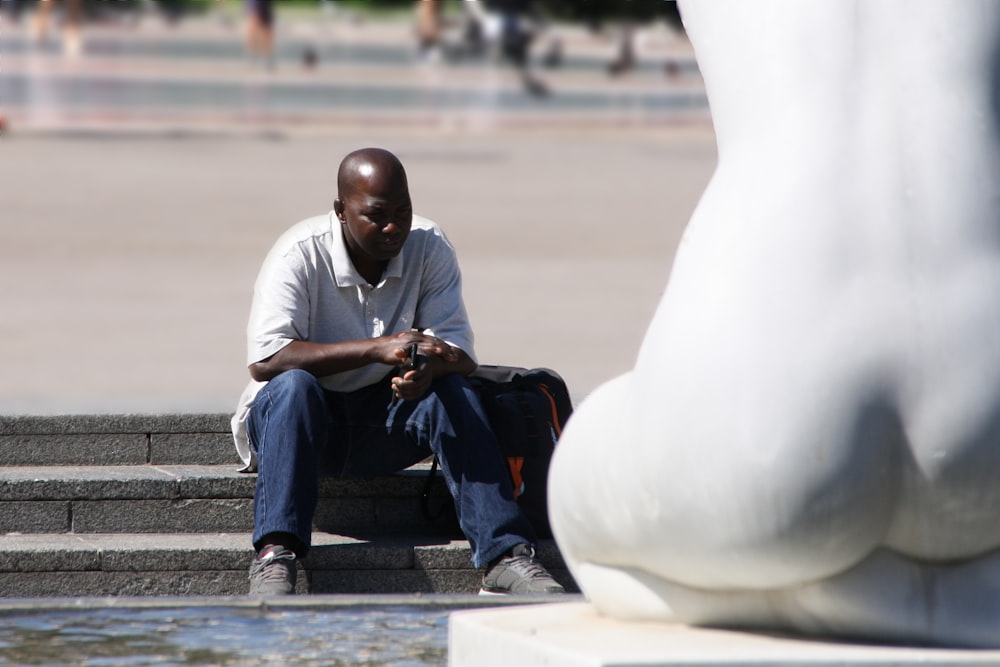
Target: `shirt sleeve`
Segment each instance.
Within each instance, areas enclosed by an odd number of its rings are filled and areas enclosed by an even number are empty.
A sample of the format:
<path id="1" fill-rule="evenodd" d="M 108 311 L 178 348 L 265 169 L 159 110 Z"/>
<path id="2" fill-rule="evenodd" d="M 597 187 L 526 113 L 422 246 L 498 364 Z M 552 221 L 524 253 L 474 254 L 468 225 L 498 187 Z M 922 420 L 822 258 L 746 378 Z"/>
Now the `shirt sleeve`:
<path id="1" fill-rule="evenodd" d="M 462 294 L 462 278 L 455 250 L 439 230 L 433 237 L 429 250 L 424 258 L 423 277 L 415 322 L 415 327 L 443 340 L 453 346 L 460 348 L 475 361 L 474 336 L 468 317 Z"/>
<path id="2" fill-rule="evenodd" d="M 254 286 L 254 293 L 247 330 L 247 366 L 270 357 L 295 340 L 307 340 L 310 310 L 308 284 L 308 267 L 298 247 L 271 250 L 266 258 Z"/>

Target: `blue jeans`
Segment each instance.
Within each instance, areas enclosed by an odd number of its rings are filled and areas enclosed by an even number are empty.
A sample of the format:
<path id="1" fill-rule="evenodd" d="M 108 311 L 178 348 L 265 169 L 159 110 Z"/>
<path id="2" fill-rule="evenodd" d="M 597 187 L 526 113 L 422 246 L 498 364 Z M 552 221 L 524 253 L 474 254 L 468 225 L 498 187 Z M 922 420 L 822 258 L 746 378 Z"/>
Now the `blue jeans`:
<path id="1" fill-rule="evenodd" d="M 454 503 L 460 527 L 471 544 L 473 565 L 481 567 L 519 543 L 535 544 L 535 532 L 516 504 L 507 466 L 474 388 L 461 375 L 448 375 L 435 380 L 425 398 L 415 401 L 394 400 L 389 379 L 347 394 L 325 390 L 311 373 L 292 369 L 275 377 L 261 389 L 247 418 L 250 443 L 259 461 L 254 503 L 255 521 L 254 548 L 263 546 L 262 538 L 274 533 L 292 534 L 300 544 L 300 557 L 309 549 L 320 476 L 367 477 L 396 472 L 436 453 Z"/>

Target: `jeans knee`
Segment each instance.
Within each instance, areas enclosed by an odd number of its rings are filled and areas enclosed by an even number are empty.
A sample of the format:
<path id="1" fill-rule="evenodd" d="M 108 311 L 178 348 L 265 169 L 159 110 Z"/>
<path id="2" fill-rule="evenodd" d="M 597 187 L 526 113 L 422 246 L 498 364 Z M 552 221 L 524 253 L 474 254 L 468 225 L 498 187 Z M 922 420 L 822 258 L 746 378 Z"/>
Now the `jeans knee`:
<path id="1" fill-rule="evenodd" d="M 450 397 L 462 396 L 467 395 L 468 391 L 471 390 L 471 386 L 465 377 L 457 374 L 447 374 L 435 380 L 432 390 L 441 398 L 445 400 Z"/>
<path id="2" fill-rule="evenodd" d="M 306 371 L 294 369 L 278 374 L 260 390 L 248 416 L 248 429 L 252 446 L 257 450 L 264 447 L 268 433 L 279 433 L 284 435 L 272 441 L 279 443 L 294 441 L 288 435 L 306 427 L 312 434 L 320 432 L 328 419 L 325 390 L 315 377 Z"/>
<path id="3" fill-rule="evenodd" d="M 462 422 L 474 415 L 481 420 L 485 418 L 477 392 L 465 377 L 455 374 L 449 374 L 435 380 L 427 400 L 421 403 L 426 409 L 428 414 L 434 414 L 437 410 L 442 415 L 447 415 L 447 419 L 453 423 Z"/>
<path id="4" fill-rule="evenodd" d="M 311 397 L 323 397 L 323 389 L 317 378 L 307 371 L 299 369 L 292 369 L 280 373 L 268 382 L 264 389 L 272 399 L 281 398 L 296 401 L 307 400 Z"/>

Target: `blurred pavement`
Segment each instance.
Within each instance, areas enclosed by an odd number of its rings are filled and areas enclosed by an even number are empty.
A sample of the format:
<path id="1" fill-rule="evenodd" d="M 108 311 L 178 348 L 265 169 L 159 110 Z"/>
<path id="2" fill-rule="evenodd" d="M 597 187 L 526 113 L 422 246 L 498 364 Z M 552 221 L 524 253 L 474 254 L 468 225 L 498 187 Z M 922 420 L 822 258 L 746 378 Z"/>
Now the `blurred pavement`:
<path id="1" fill-rule="evenodd" d="M 664 75 L 660 61 L 669 53 L 690 64 L 684 43 L 667 43 L 630 75 L 612 80 L 601 68 L 612 47 L 582 33 L 565 32 L 566 66 L 538 72 L 554 89 L 546 100 L 529 100 L 511 73 L 477 63 L 449 66 L 413 62 L 410 26 L 283 21 L 277 38 L 283 55 L 271 73 L 243 59 L 236 27 L 210 17 L 171 28 L 153 21 L 130 30 L 104 26 L 85 31 L 85 54 L 74 61 L 52 49 L 33 51 L 18 30 L 0 32 L 0 111 L 9 117 L 10 129 L 0 140 L 0 342 L 7 353 L 0 376 L 0 413 L 230 411 L 246 380 L 243 336 L 253 280 L 264 254 L 283 229 L 301 218 L 328 210 L 335 194 L 335 169 L 344 153 L 366 144 L 395 150 L 407 167 L 416 211 L 441 223 L 458 250 L 481 362 L 555 368 L 565 377 L 576 400 L 631 366 L 666 279 L 679 236 L 715 166 L 714 139 L 703 102 L 677 106 L 621 102 L 662 99 L 690 89 L 701 95 L 697 75 L 684 68 L 678 81 Z M 320 33 L 331 35 L 316 71 L 306 71 L 297 60 L 297 48 Z M 259 83 L 262 96 L 271 106 L 248 111 L 246 92 Z M 354 98 L 336 101 L 349 88 Z M 414 90 L 438 90 L 421 98 Z"/>

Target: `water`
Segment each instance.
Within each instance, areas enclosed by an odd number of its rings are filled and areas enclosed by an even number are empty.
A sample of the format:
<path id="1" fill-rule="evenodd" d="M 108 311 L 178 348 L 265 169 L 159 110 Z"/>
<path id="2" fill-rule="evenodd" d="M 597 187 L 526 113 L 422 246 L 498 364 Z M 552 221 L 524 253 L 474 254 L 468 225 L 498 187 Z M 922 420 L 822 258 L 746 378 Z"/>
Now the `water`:
<path id="1" fill-rule="evenodd" d="M 109 667 L 124 665 L 381 665 L 412 667 L 447 664 L 447 615 L 463 605 L 372 604 L 358 603 L 316 608 L 282 608 L 262 604 L 243 606 L 163 606 L 58 608 L 0 610 L 0 665 L 73 665 Z"/>
<path id="2" fill-rule="evenodd" d="M 130 79 L 94 73 L 47 76 L 40 70 L 34 73 L 0 73 L 0 89 L 5 93 L 3 102 L 8 108 L 51 109 L 78 112 L 114 109 L 118 112 L 157 109 L 197 111 L 202 108 L 221 110 L 258 110 L 261 105 L 272 111 L 329 114 L 336 110 L 360 112 L 433 110 L 437 112 L 458 111 L 530 111 L 537 114 L 555 115 L 567 112 L 616 112 L 624 109 L 652 114 L 679 112 L 699 113 L 708 108 L 705 92 L 667 89 L 659 91 L 559 90 L 542 103 L 518 90 L 471 86 L 464 90 L 445 87 L 430 89 L 409 85 L 391 85 L 292 83 L 170 81 Z"/>

